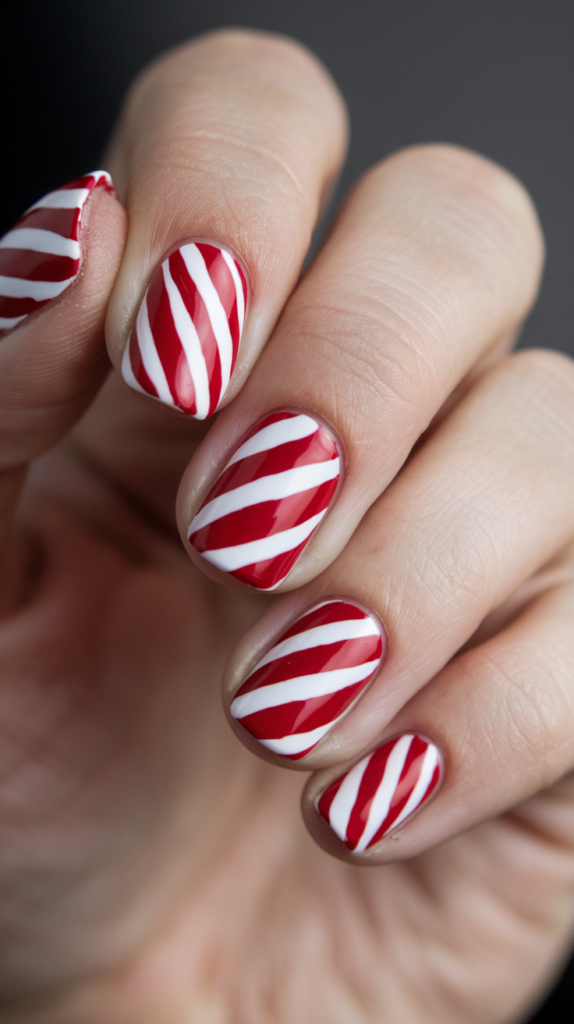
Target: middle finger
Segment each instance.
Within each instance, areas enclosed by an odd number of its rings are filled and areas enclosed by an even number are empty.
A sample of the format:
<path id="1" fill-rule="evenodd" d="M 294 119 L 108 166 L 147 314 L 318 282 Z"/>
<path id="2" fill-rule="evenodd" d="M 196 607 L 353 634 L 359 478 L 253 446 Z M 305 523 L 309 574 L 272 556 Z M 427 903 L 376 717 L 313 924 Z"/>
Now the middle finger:
<path id="1" fill-rule="evenodd" d="M 515 179 L 486 160 L 454 147 L 429 146 L 398 153 L 368 174 L 349 199 L 328 242 L 286 308 L 269 345 L 237 400 L 224 412 L 188 467 L 180 488 L 178 518 L 192 558 L 212 577 L 268 590 L 297 588 L 325 569 L 345 546 L 366 510 L 391 481 L 438 410 L 480 357 L 521 321 L 535 297 L 544 248 L 536 216 L 527 194 Z"/>

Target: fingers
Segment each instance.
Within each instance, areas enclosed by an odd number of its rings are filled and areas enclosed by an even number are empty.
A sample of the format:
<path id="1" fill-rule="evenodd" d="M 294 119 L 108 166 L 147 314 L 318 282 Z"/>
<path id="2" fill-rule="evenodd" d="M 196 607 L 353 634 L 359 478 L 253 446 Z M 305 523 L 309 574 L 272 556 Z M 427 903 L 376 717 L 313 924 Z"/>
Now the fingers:
<path id="1" fill-rule="evenodd" d="M 335 855 L 376 863 L 413 856 L 519 804 L 571 771 L 574 763 L 574 690 L 572 686 L 574 589 L 571 559 L 568 583 L 556 586 L 537 598 L 509 627 L 483 644 L 456 658 L 405 707 L 392 724 L 392 737 L 342 773 L 340 767 L 316 774 L 311 780 L 303 797 L 304 818 L 317 841 Z M 552 807 L 530 824 L 525 812 L 524 826 L 553 833 Z"/>
<path id="2" fill-rule="evenodd" d="M 126 252 L 110 306 L 107 329 L 111 358 L 131 387 L 201 420 L 235 395 L 247 377 L 297 279 L 325 193 L 339 169 L 346 143 L 346 121 L 342 100 L 324 69 L 306 50 L 287 40 L 265 34 L 235 30 L 209 34 L 167 55 L 150 68 L 131 90 L 111 151 L 112 168 L 128 210 L 130 226 Z"/>
<path id="3" fill-rule="evenodd" d="M 242 644 L 226 679 L 226 700 L 234 729 L 255 752 L 289 758 L 294 767 L 320 767 L 356 758 L 371 747 L 405 706 L 472 636 L 483 619 L 572 540 L 574 529 L 574 490 L 571 483 L 574 460 L 574 368 L 570 360 L 557 354 L 530 351 L 509 357 L 480 381 L 423 446 L 364 519 L 343 553 L 321 577 L 276 605 Z M 413 725 L 433 738 L 423 719 Z M 383 623 L 388 643 L 376 644 Z"/>
<path id="4" fill-rule="evenodd" d="M 397 154 L 368 174 L 347 203 L 328 242 L 291 299 L 270 342 L 237 400 L 219 419 L 190 466 L 181 486 L 178 517 L 191 557 L 212 577 L 265 589 L 300 586 L 325 569 L 347 543 L 367 509 L 392 480 L 432 418 L 477 361 L 512 332 L 528 310 L 536 292 L 542 257 L 541 236 L 532 206 L 522 187 L 503 171 L 475 155 L 450 147 L 426 147 Z"/>
<path id="5" fill-rule="evenodd" d="M 0 250 L 0 312 L 4 333 L 0 349 L 0 529 L 4 543 L 10 529 L 10 517 L 26 463 L 55 444 L 82 414 L 110 369 L 103 338 L 105 309 L 121 257 L 125 232 L 124 213 L 115 197 L 108 175 L 98 171 L 49 194 L 37 203 L 2 240 Z"/>

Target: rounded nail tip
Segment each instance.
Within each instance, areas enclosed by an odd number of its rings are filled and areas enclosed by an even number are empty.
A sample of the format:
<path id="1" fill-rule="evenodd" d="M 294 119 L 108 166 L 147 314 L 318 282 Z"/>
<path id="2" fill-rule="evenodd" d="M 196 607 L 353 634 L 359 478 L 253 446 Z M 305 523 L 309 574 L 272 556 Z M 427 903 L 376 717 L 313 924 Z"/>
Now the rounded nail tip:
<path id="1" fill-rule="evenodd" d="M 208 563 L 214 566 L 222 576 L 235 580 L 251 591 L 263 594 L 267 593 L 272 595 L 276 592 L 285 584 L 289 584 L 289 578 L 293 570 L 298 564 L 313 540 L 323 520 L 320 521 L 309 535 L 302 550 L 295 552 L 291 561 L 286 565 L 285 559 L 281 558 L 281 569 L 276 572 L 268 571 L 257 573 L 252 570 L 252 566 L 258 563 L 252 563 L 244 569 L 226 570 L 217 566 L 217 562 L 208 558 L 205 553 L 205 549 L 200 550 L 191 538 L 193 531 L 188 527 L 187 538 L 190 545 L 201 559 L 203 563 Z M 209 499 L 209 495 L 199 510 L 200 511 Z M 275 535 L 271 533 L 267 536 L 271 538 Z M 332 502 L 327 511 L 331 508 Z"/>
<path id="2" fill-rule="evenodd" d="M 198 422 L 206 422 L 212 418 L 219 410 L 219 406 L 212 411 L 206 414 L 198 414 L 173 401 L 169 402 L 150 392 L 133 382 L 132 375 L 124 369 L 124 357 L 122 357 L 122 364 L 120 372 L 123 381 L 132 391 L 141 396 L 144 400 L 153 402 L 156 407 L 158 406 L 183 419 L 190 420 L 194 420 Z"/>
<path id="3" fill-rule="evenodd" d="M 257 574 L 250 570 L 254 562 L 244 568 L 248 571 L 236 570 L 226 570 L 217 565 L 216 561 L 206 556 L 205 550 L 196 546 L 191 536 L 193 532 L 189 526 L 187 535 L 188 543 L 194 550 L 201 560 L 202 567 L 209 565 L 217 570 L 217 577 L 235 581 L 250 591 L 263 594 L 267 593 L 271 595 L 286 581 L 295 565 L 303 553 L 297 554 L 286 572 L 284 572 L 284 564 L 280 574 L 270 573 Z M 309 542 L 312 538 L 312 533 Z"/>
<path id="4" fill-rule="evenodd" d="M 183 531 L 182 536 L 187 553 L 194 565 L 202 575 L 206 577 L 213 582 L 228 589 L 237 591 L 239 593 L 257 595 L 263 598 L 267 596 L 267 592 L 258 590 L 244 583 L 240 580 L 235 578 L 233 574 L 227 573 L 218 568 L 202 556 L 202 552 L 198 551 Z M 273 597 L 273 593 L 269 593 L 269 598 Z"/>
<path id="5" fill-rule="evenodd" d="M 244 747 L 261 760 L 280 768 L 293 770 L 303 773 L 308 773 L 310 769 L 304 759 L 300 759 L 283 756 L 278 754 L 264 744 L 247 729 L 240 721 L 231 715 L 228 705 L 224 709 L 230 727 Z"/>
<path id="6" fill-rule="evenodd" d="M 138 394 L 146 400 L 150 400 L 156 405 L 183 419 L 190 420 L 194 420 L 198 422 L 208 422 L 219 410 L 219 406 L 208 413 L 204 414 L 193 412 L 176 402 L 169 402 L 153 394 L 134 384 L 128 375 L 124 372 L 122 367 L 121 375 L 124 382 L 133 391 Z"/>
<path id="7" fill-rule="evenodd" d="M 305 788 L 304 790 L 301 810 L 304 822 L 311 837 L 323 851 L 337 859 L 355 867 L 378 867 L 398 861 L 408 860 L 417 856 L 426 849 L 426 843 L 417 836 L 415 849 L 409 842 L 409 828 L 427 807 L 426 803 L 417 808 L 403 823 L 388 832 L 377 841 L 370 844 L 363 850 L 358 850 L 348 843 L 341 839 L 315 808 L 314 803 L 305 803 Z M 434 801 L 436 792 L 429 799 L 429 804 Z"/>
<path id="8" fill-rule="evenodd" d="M 249 735 L 251 741 L 256 743 L 258 749 L 263 748 L 272 754 L 275 763 L 292 765 L 296 762 L 301 762 L 300 767 L 307 771 L 327 769 L 340 762 L 340 752 L 337 747 L 332 745 L 333 735 L 335 731 L 355 709 L 370 688 L 380 669 L 380 664 L 360 688 L 359 687 L 339 713 L 336 718 L 320 724 L 317 728 L 325 730 L 321 736 L 303 749 L 290 752 L 280 752 L 279 745 L 287 745 L 292 739 L 296 745 L 297 737 L 301 735 L 301 729 L 285 733 L 274 740 L 266 740 L 252 732 L 239 715 L 233 714 L 232 707 L 247 676 L 243 679 L 229 700 L 228 718 L 241 728 L 241 733 Z M 329 743 L 332 748 L 331 759 L 329 755 Z"/>
<path id="9" fill-rule="evenodd" d="M 276 740 L 266 740 L 249 729 L 243 720 L 232 711 L 234 696 L 223 697 L 224 710 L 229 724 L 235 734 L 248 749 L 262 759 L 281 767 L 305 772 L 323 770 L 327 770 L 340 760 L 340 753 L 334 747 L 332 761 L 326 760 L 322 750 L 336 725 L 344 719 L 362 695 L 362 691 L 356 695 L 351 705 L 331 724 L 322 737 L 300 750 L 296 750 L 291 753 L 276 749 L 281 743 L 297 737 L 298 733 L 287 733 Z M 321 760 L 316 760 L 318 754 Z"/>
<path id="10" fill-rule="evenodd" d="M 96 189 L 102 189 L 107 192 L 115 198 L 117 198 L 117 192 L 110 173 L 102 168 L 97 170 L 88 172 L 84 175 L 72 180 L 65 185 L 55 190 L 55 192 L 66 191 L 73 187 L 83 187 L 88 190 L 88 194 L 84 200 L 84 205 L 88 200 L 92 192 Z M 79 183 L 86 182 L 83 186 Z M 93 179 L 90 183 L 89 179 Z"/>
<path id="11" fill-rule="evenodd" d="M 45 193 L 22 213 L 20 220 L 30 212 L 40 207 L 48 197 L 57 195 L 76 188 L 85 189 L 87 193 L 82 199 L 79 209 L 81 210 L 89 198 L 90 193 L 96 188 L 102 188 L 116 196 L 116 190 L 110 173 L 102 168 L 78 176 L 55 188 Z"/>

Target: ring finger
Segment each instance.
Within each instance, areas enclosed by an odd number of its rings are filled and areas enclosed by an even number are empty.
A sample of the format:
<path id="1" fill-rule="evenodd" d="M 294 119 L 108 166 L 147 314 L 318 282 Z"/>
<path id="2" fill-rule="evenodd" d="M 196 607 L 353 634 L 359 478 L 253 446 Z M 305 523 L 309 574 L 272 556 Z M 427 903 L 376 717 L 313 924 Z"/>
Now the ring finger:
<path id="1" fill-rule="evenodd" d="M 243 640 L 227 676 L 226 700 L 233 726 L 247 744 L 265 756 L 287 757 L 294 766 L 318 768 L 351 759 L 371 746 L 405 706 L 442 669 L 475 632 L 484 619 L 571 541 L 574 530 L 574 494 L 571 471 L 574 460 L 573 363 L 556 353 L 528 351 L 509 357 L 483 377 L 422 447 L 364 519 L 344 551 L 329 569 L 307 586 L 278 602 Z"/>

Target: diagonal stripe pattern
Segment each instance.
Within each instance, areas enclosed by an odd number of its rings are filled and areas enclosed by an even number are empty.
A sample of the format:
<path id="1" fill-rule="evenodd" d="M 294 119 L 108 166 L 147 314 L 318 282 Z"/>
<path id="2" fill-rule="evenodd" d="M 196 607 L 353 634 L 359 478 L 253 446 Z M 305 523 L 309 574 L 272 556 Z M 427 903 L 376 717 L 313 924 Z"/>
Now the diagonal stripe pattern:
<path id="1" fill-rule="evenodd" d="M 350 602 L 335 599 L 319 603 L 295 622 L 257 664 L 238 690 L 231 705 L 231 714 L 263 745 L 276 753 L 294 760 L 305 756 L 351 707 L 379 669 L 384 655 L 384 641 L 382 632 L 374 617 Z"/>
<path id="2" fill-rule="evenodd" d="M 286 577 L 327 511 L 336 491 L 340 473 L 340 461 L 336 443 L 324 427 L 308 415 L 282 411 L 270 414 L 255 426 L 232 456 L 189 527 L 188 535 L 190 543 L 207 561 L 245 583 L 262 590 L 274 590 Z"/>
<path id="3" fill-rule="evenodd" d="M 228 386 L 236 361 L 244 323 L 248 298 L 247 277 L 239 261 L 218 245 L 200 241 L 184 243 L 164 259 L 154 272 L 136 318 L 122 361 L 122 375 L 131 387 L 199 419 L 205 419 L 217 409 Z"/>
<path id="4" fill-rule="evenodd" d="M 437 787 L 441 772 L 439 751 L 436 746 L 416 734 L 404 734 L 380 746 L 329 786 L 317 801 L 317 809 L 336 834 L 352 852 L 362 852 L 374 845 L 405 822 L 431 795 Z"/>
<path id="5" fill-rule="evenodd" d="M 80 266 L 81 254 L 79 241 L 82 214 L 85 203 L 93 187 L 103 187 L 114 193 L 110 176 L 105 171 L 96 171 L 75 180 L 45 196 L 32 206 L 0 241 L 0 337 L 63 292 L 76 279 Z"/>

